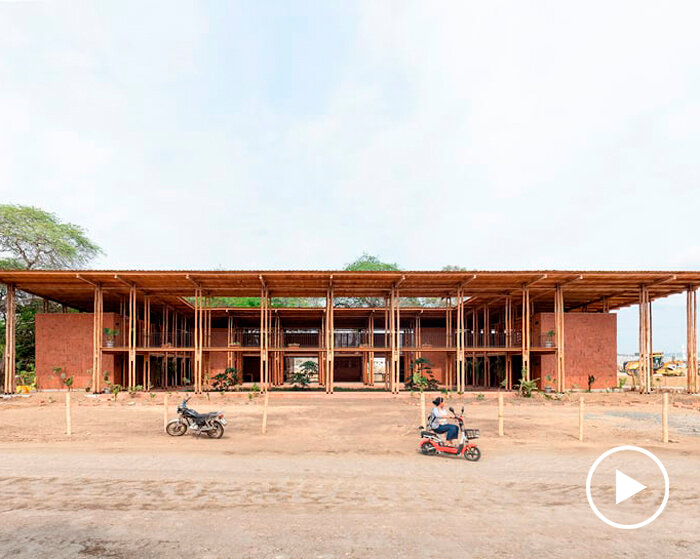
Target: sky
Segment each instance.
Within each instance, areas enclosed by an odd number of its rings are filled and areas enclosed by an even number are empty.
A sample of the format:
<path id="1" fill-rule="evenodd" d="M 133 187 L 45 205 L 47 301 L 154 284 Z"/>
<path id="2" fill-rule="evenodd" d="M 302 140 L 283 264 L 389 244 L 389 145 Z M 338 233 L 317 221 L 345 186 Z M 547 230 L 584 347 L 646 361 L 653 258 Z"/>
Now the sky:
<path id="1" fill-rule="evenodd" d="M 0 3 L 0 195 L 2 202 L 36 205 L 85 228 L 106 253 L 93 263 L 98 268 L 223 269 L 338 269 L 366 251 L 410 269 L 437 269 L 449 264 L 474 269 L 699 269 L 700 147 L 700 3 L 624 1 L 361 2 L 178 2 L 163 2 Z M 681 351 L 685 335 L 684 298 L 676 297 L 654 303 L 655 350 Z M 620 312 L 619 350 L 630 353 L 637 348 L 635 308 Z"/>

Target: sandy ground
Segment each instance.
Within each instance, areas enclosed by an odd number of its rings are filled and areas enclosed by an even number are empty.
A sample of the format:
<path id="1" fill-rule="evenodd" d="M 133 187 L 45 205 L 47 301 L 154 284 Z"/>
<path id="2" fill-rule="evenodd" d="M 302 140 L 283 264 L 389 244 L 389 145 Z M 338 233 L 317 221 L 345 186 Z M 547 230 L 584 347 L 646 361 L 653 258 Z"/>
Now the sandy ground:
<path id="1" fill-rule="evenodd" d="M 478 402 L 473 394 L 450 404 L 466 405 L 469 424 L 481 429 L 482 460 L 476 464 L 453 458 L 426 457 L 417 453 L 418 398 L 346 395 L 297 397 L 271 396 L 267 435 L 260 435 L 262 401 L 239 397 L 204 396 L 189 403 L 199 411 L 224 410 L 230 423 L 222 440 L 190 437 L 170 438 L 162 433 L 162 396 L 132 398 L 122 394 L 116 404 L 73 394 L 73 437 L 65 436 L 63 394 L 43 394 L 0 402 L 0 557 L 34 558 L 141 557 L 253 558 L 400 557 L 696 557 L 700 555 L 700 399 L 673 395 L 670 444 L 660 444 L 659 398 L 614 394 L 586 395 L 586 442 L 577 441 L 577 401 L 506 399 L 505 438 L 497 437 L 497 406 L 492 394 Z M 651 450 L 665 463 L 671 482 L 670 500 L 663 514 L 647 528 L 625 532 L 603 524 L 589 509 L 584 491 L 587 471 L 600 452 L 621 444 L 635 444 Z M 645 514 L 656 507 L 651 490 L 630 505 L 630 514 Z M 610 497 L 615 488 L 603 481 L 597 491 Z"/>

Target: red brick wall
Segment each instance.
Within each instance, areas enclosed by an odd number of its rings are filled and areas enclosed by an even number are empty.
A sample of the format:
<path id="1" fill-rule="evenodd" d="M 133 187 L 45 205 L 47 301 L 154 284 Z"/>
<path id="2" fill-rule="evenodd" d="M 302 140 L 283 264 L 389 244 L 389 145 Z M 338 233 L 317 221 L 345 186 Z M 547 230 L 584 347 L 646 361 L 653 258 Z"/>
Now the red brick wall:
<path id="1" fill-rule="evenodd" d="M 613 313 L 565 313 L 565 348 L 566 388 L 586 388 L 588 375 L 593 374 L 596 379 L 592 388 L 611 388 L 617 386 L 617 315 Z M 541 356 L 539 370 L 533 369 L 533 377 L 541 377 L 541 386 L 554 385 L 556 377 L 556 354 L 546 354 Z M 534 316 L 533 324 L 533 335 L 543 335 L 555 326 L 554 313 L 541 313 Z M 552 376 L 553 382 L 546 382 L 546 375 Z"/>
<path id="2" fill-rule="evenodd" d="M 73 389 L 83 390 L 91 384 L 92 376 L 91 372 L 93 352 L 92 342 L 93 326 L 93 313 L 50 313 L 36 315 L 35 329 L 36 333 L 36 364 L 37 386 L 41 389 L 65 388 L 59 373 L 54 373 L 53 369 L 59 366 L 67 376 L 74 376 Z M 111 380 L 113 378 L 114 358 L 107 353 L 103 357 L 103 372 L 108 372 Z M 116 314 L 104 313 L 104 325 L 108 328 L 114 328 Z"/>

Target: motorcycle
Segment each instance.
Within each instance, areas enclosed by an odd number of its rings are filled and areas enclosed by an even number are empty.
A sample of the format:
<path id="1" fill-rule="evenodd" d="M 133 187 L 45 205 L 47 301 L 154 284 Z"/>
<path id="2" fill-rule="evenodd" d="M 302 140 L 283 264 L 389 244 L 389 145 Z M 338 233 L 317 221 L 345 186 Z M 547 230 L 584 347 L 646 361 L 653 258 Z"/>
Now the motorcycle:
<path id="1" fill-rule="evenodd" d="M 422 440 L 419 447 L 422 454 L 429 456 L 434 456 L 439 454 L 455 456 L 461 456 L 468 461 L 478 461 L 481 456 L 481 451 L 473 440 L 480 438 L 480 431 L 477 429 L 465 429 L 464 422 L 464 407 L 462 407 L 461 414 L 458 416 L 451 406 L 449 410 L 458 421 L 459 431 L 459 444 L 455 445 L 449 444 L 444 441 L 441 435 L 431 430 L 427 430 L 420 426 Z"/>
<path id="2" fill-rule="evenodd" d="M 220 439 L 224 433 L 224 427 L 227 423 L 222 412 L 213 412 L 200 414 L 187 406 L 187 402 L 191 399 L 187 398 L 181 402 L 177 409 L 179 417 L 168 422 L 166 426 L 166 433 L 171 436 L 181 436 L 190 431 L 198 435 L 205 434 L 209 437 L 215 439 Z"/>

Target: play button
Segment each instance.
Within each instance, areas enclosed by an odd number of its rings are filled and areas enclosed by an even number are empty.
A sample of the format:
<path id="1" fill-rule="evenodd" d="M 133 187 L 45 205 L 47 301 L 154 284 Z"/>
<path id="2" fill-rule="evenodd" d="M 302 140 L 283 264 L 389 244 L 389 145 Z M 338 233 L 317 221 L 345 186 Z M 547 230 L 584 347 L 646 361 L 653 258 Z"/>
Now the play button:
<path id="1" fill-rule="evenodd" d="M 668 500 L 669 494 L 669 479 L 665 468 L 658 458 L 648 450 L 635 446 L 627 445 L 613 448 L 605 452 L 596 459 L 589 470 L 586 482 L 586 494 L 590 507 L 598 518 L 610 526 L 622 529 L 631 529 L 640 528 L 653 522 L 662 512 Z"/>
<path id="2" fill-rule="evenodd" d="M 620 471 L 616 469 L 616 482 L 615 480 L 616 488 L 616 497 L 615 504 L 618 504 L 630 498 L 646 488 L 646 486 Z"/>

